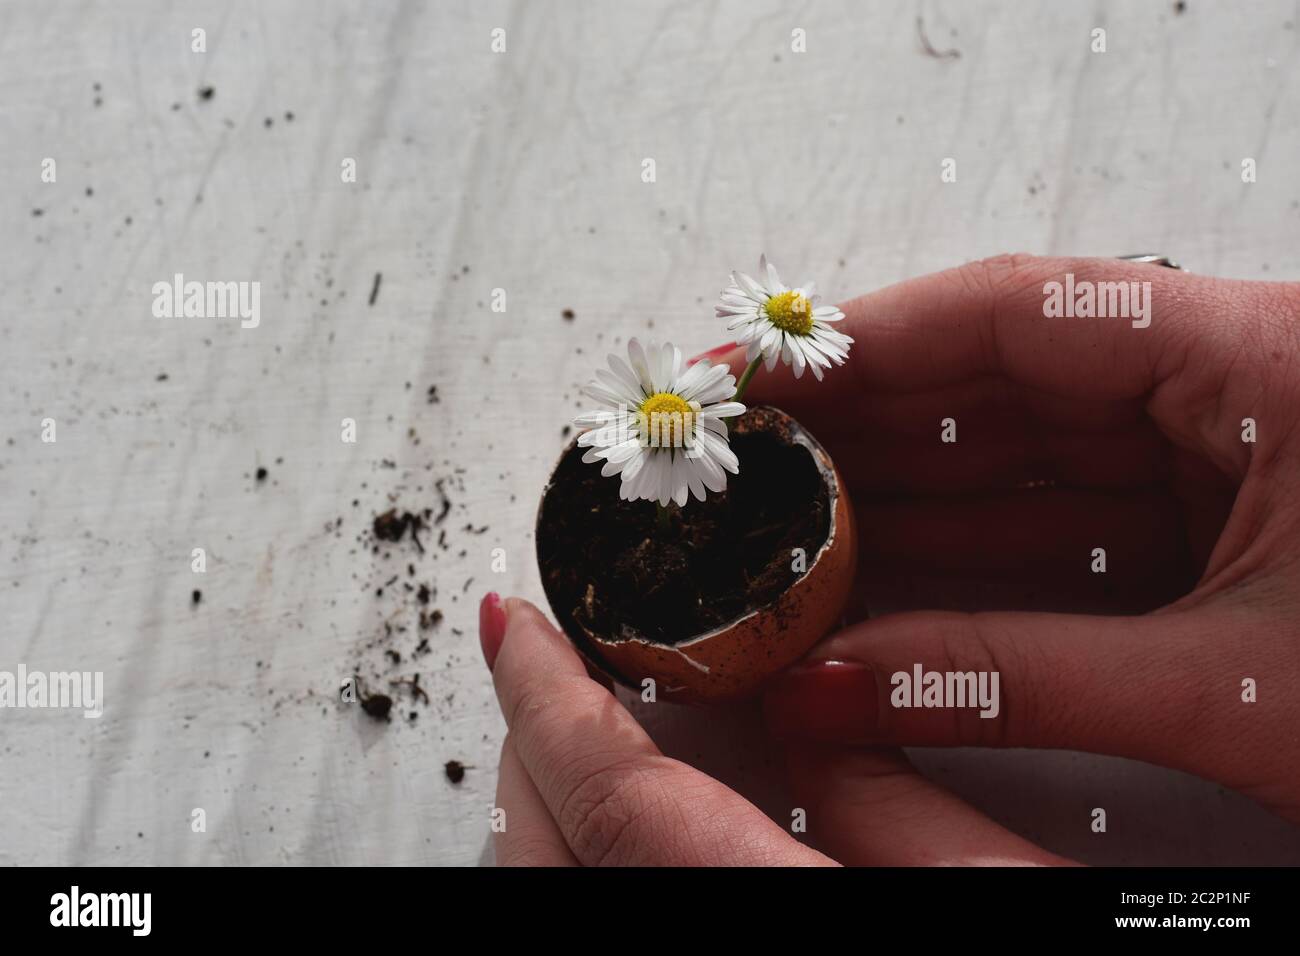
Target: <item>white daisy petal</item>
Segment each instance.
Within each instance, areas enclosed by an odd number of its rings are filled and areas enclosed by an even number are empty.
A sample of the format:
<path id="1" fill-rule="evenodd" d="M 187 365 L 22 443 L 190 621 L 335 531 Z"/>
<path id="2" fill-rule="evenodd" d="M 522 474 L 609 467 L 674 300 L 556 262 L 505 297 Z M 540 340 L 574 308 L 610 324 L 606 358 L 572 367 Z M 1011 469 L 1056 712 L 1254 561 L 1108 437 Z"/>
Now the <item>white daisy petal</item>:
<path id="1" fill-rule="evenodd" d="M 766 260 L 765 254 L 760 256 L 760 271 L 766 275 L 768 293 L 775 294 L 785 289 L 773 264 Z"/>
<path id="2" fill-rule="evenodd" d="M 622 477 L 624 485 L 636 478 L 637 474 L 643 467 L 648 456 L 646 450 L 638 448 L 638 453 L 631 458 L 626 464 L 622 473 Z"/>
<path id="3" fill-rule="evenodd" d="M 674 492 L 672 473 L 672 455 L 667 453 L 661 453 L 655 456 L 654 464 L 657 470 L 656 479 L 659 505 L 666 507 L 672 499 Z"/>
<path id="4" fill-rule="evenodd" d="M 739 468 L 738 459 L 724 440 L 711 432 L 704 431 L 697 433 L 697 439 L 710 459 L 718 463 L 725 470 L 737 475 Z"/>
<path id="5" fill-rule="evenodd" d="M 702 415 L 699 420 L 699 427 L 712 432 L 725 439 L 727 435 L 727 428 L 723 419 L 714 417 L 707 415 Z"/>
<path id="6" fill-rule="evenodd" d="M 672 488 L 672 500 L 680 507 L 685 507 L 689 497 L 689 467 L 686 459 L 681 453 L 677 453 L 672 456 L 672 465 L 670 475 L 670 481 Z"/>
<path id="7" fill-rule="evenodd" d="M 726 473 L 720 464 L 713 458 L 703 453 L 701 456 L 693 460 L 701 481 L 707 489 L 716 493 L 724 490 L 726 486 Z"/>
<path id="8" fill-rule="evenodd" d="M 617 395 L 630 407 L 634 407 L 640 403 L 642 397 L 638 394 L 637 390 L 631 387 L 612 371 L 599 369 L 595 372 L 597 377 L 612 392 Z"/>
<path id="9" fill-rule="evenodd" d="M 625 400 L 616 392 L 598 382 L 592 382 L 582 388 L 582 393 L 595 400 L 616 409 Z"/>
<path id="10" fill-rule="evenodd" d="M 690 367 L 677 379 L 676 384 L 677 393 L 689 401 L 698 384 L 707 372 L 714 366 L 706 359 L 698 362 Z"/>
<path id="11" fill-rule="evenodd" d="M 710 366 L 697 381 L 692 381 L 689 386 L 683 386 L 678 393 L 685 399 L 689 401 L 698 397 L 702 394 L 709 392 L 728 377 L 729 367 L 725 365 Z M 712 399 L 700 398 L 702 403 Z"/>
<path id="12" fill-rule="evenodd" d="M 690 492 L 697 500 L 701 501 L 705 500 L 707 490 L 704 485 L 694 459 L 688 459 L 688 472 L 687 476 Z"/>
<path id="13" fill-rule="evenodd" d="M 758 283 L 747 275 L 743 273 L 733 273 L 733 282 L 748 296 L 756 302 L 761 303 L 770 297 Z"/>
<path id="14" fill-rule="evenodd" d="M 715 312 L 725 314 L 741 314 L 758 315 L 758 306 L 753 300 L 746 297 L 735 297 L 724 295 L 719 304 L 715 306 Z"/>
<path id="15" fill-rule="evenodd" d="M 805 356 L 810 366 L 828 368 L 832 368 L 832 360 L 826 356 L 814 342 L 810 337 L 803 342 Z"/>
<path id="16" fill-rule="evenodd" d="M 572 423 L 574 427 L 582 430 L 607 426 L 615 423 L 617 419 L 617 412 L 610 409 L 600 409 L 590 412 L 585 412 L 575 418 Z"/>
<path id="17" fill-rule="evenodd" d="M 676 382 L 680 378 L 682 371 L 682 354 L 680 349 L 670 344 L 665 344 L 665 351 L 671 353 L 670 373 L 669 377 L 672 382 Z"/>
<path id="18" fill-rule="evenodd" d="M 701 412 L 700 415 L 702 419 L 709 418 L 717 418 L 734 417 L 743 414 L 746 410 L 746 406 L 737 402 L 723 402 L 711 406 Z"/>
<path id="19" fill-rule="evenodd" d="M 654 342 L 650 342 L 645 348 L 646 364 L 650 382 L 650 394 L 661 392 L 663 378 L 661 366 L 662 362 L 662 351 Z"/>
<path id="20" fill-rule="evenodd" d="M 632 369 L 627 362 L 618 356 L 610 354 L 607 359 L 611 370 L 628 388 L 634 394 L 641 392 L 642 385 L 637 375 Z"/>
<path id="21" fill-rule="evenodd" d="M 732 376 L 728 375 L 710 384 L 707 388 L 699 390 L 695 397 L 702 405 L 709 405 L 729 399 L 735 394 L 736 386 L 736 379 Z"/>
<path id="22" fill-rule="evenodd" d="M 653 381 L 651 377 L 645 351 L 638 339 L 632 338 L 628 343 L 628 356 L 629 364 L 644 392 L 648 395 L 654 392 Z"/>

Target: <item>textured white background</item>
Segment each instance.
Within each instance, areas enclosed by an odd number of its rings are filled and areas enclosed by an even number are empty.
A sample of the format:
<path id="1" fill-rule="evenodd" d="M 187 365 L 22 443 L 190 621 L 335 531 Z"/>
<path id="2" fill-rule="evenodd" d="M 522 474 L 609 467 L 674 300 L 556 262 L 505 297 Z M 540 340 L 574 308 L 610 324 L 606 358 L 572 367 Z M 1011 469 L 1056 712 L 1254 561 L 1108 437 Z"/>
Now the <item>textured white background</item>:
<path id="1" fill-rule="evenodd" d="M 5 2 L 0 11 L 0 499 L 0 667 L 104 670 L 108 710 L 97 722 L 59 711 L 0 711 L 0 863 L 474 863 L 491 858 L 487 836 L 501 723 L 477 648 L 475 602 L 486 587 L 539 599 L 530 532 L 537 495 L 593 362 L 629 334 L 667 334 L 691 352 L 719 342 L 709 306 L 729 267 L 751 267 L 762 249 L 837 299 L 986 254 L 1169 252 L 1197 271 L 1242 277 L 1297 277 L 1300 11 L 1295 3 L 1121 3 L 211 2 Z M 922 766 L 1019 831 L 1090 862 L 1300 861 L 1300 834 L 1218 787 L 1137 764 L 1079 755 L 969 752 L 918 754 Z M 328 697 L 387 618 L 410 627 L 413 602 L 373 592 L 411 551 L 384 562 L 354 540 L 391 493 L 409 507 L 437 506 L 431 482 L 458 470 L 449 549 L 419 559 L 417 580 L 435 582 L 446 618 L 417 667 L 434 700 L 416 722 L 379 726 Z M 781 799 L 759 781 L 768 760 L 744 712 L 710 720 L 664 705 L 645 717 L 674 754 L 711 766 L 781 814 Z M 233 319 L 153 319 L 150 286 L 179 272 L 190 278 L 261 281 L 262 326 L 242 331 Z M 1088 832 L 1091 807 L 1109 809 L 1110 833 Z M 471 765 L 459 787 L 444 778 L 444 760 Z M 923 55 L 917 16 L 935 46 L 961 58 Z M 1240 183 L 1243 156 L 1259 160 L 1259 183 Z M 939 162 L 958 159 L 958 183 L 940 185 Z M 190 29 L 208 29 L 208 53 L 190 53 Z M 341 418 L 357 419 L 358 444 L 339 442 Z M 189 553 L 208 548 L 208 574 L 191 574 Z M 1109 53 L 1088 51 L 1095 26 L 1108 29 Z M 41 158 L 58 160 L 57 184 L 39 181 Z M 508 290 L 508 314 L 487 308 L 494 287 Z M 489 32 L 508 30 L 508 53 L 490 53 Z M 340 183 L 342 158 L 357 159 L 358 183 Z M 808 53 L 790 53 L 792 28 L 807 30 Z M 490 573 L 493 547 L 506 549 L 508 574 Z M 57 444 L 38 439 L 44 417 L 58 420 Z M 658 183 L 640 182 L 642 158 L 656 158 Z M 190 832 L 192 808 L 207 810 L 207 834 Z M 376 271 L 384 275 L 375 307 L 365 304 Z"/>

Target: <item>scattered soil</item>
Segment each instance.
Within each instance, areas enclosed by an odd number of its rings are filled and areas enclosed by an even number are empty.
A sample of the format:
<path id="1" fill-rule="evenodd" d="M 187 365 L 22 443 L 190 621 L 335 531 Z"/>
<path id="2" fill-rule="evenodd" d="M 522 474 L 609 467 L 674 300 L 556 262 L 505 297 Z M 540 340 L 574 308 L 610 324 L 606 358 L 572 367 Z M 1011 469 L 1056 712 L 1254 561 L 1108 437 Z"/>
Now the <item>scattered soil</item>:
<path id="1" fill-rule="evenodd" d="M 450 760 L 445 763 L 444 769 L 448 780 L 454 784 L 458 784 L 464 779 L 465 773 L 465 767 L 459 760 Z"/>
<path id="2" fill-rule="evenodd" d="M 392 698 L 384 694 L 370 694 L 361 696 L 360 703 L 365 713 L 374 719 L 391 722 L 390 712 L 393 704 Z"/>
<path id="3" fill-rule="evenodd" d="M 362 705 L 373 695 L 390 698 L 388 721 L 412 725 L 425 707 L 436 713 L 435 727 L 451 716 L 454 695 L 437 689 L 448 669 L 464 663 L 459 633 L 443 626 L 444 612 L 434 605 L 439 600 L 438 564 L 453 556 L 441 554 L 449 547 L 427 548 L 421 536 L 432 526 L 436 505 L 441 521 L 453 513 L 452 496 L 464 491 L 464 471 L 447 458 L 439 464 L 428 462 L 421 467 L 403 468 L 385 459 L 375 463 L 374 469 L 393 482 L 383 496 L 384 510 L 357 524 L 352 554 L 364 560 L 353 576 L 360 593 L 373 603 L 374 627 L 360 634 L 349 651 L 349 662 L 342 672 L 355 674 L 366 686 L 383 694 L 358 694 Z M 339 538 L 343 518 L 326 525 L 326 531 Z M 367 496 L 376 493 L 372 484 L 363 481 L 360 488 Z M 365 711 L 373 717 L 383 701 L 374 701 Z M 353 508 L 363 507 L 362 498 L 351 498 Z M 436 650 L 442 659 L 436 663 L 427 660 Z M 449 600 L 462 601 L 459 586 Z M 426 508 L 407 503 L 417 501 L 430 504 Z"/>
<path id="4" fill-rule="evenodd" d="M 373 531 L 376 538 L 383 541 L 394 542 L 400 541 L 408 528 L 411 532 L 411 539 L 422 553 L 424 549 L 418 535 L 425 527 L 424 518 L 420 515 L 408 511 L 400 513 L 394 508 L 376 517 L 373 522 Z"/>
<path id="5" fill-rule="evenodd" d="M 372 287 L 369 297 L 368 306 L 374 306 L 379 293 L 382 277 L 382 273 L 376 272 L 374 276 Z"/>
<path id="6" fill-rule="evenodd" d="M 792 442 L 783 422 L 769 409 L 759 407 L 733 421 L 731 446 L 740 460 L 740 475 L 728 477 L 728 489 L 701 502 L 691 499 L 683 513 L 670 504 L 670 528 L 660 530 L 654 502 L 619 500 L 619 481 L 601 476 L 599 467 L 581 462 L 583 450 L 575 447 L 564 456 L 546 493 L 538 523 L 538 554 L 543 583 L 553 608 L 565 624 L 575 623 L 594 634 L 615 639 L 643 638 L 670 645 L 724 624 L 775 600 L 799 576 L 792 568 L 792 549 L 803 547 L 810 563 L 829 536 L 830 497 L 810 452 Z"/>

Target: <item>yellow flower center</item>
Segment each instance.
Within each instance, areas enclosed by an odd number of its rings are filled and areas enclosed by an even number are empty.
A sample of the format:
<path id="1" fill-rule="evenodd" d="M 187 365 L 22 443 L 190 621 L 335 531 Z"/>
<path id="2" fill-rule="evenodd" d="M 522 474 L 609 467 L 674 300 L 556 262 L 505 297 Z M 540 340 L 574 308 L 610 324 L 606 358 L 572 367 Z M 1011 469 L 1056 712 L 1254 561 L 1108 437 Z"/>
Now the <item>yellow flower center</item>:
<path id="1" fill-rule="evenodd" d="M 683 415 L 689 414 L 692 410 L 687 402 L 674 393 L 661 392 L 650 396 L 642 403 L 640 410 L 648 417 L 658 414 L 671 414 L 675 413 Z"/>
<path id="2" fill-rule="evenodd" d="M 661 391 L 643 400 L 639 410 L 642 417 L 643 437 L 646 443 L 653 447 L 681 447 L 689 445 L 693 435 L 694 411 L 686 401 L 676 394 Z"/>
<path id="3" fill-rule="evenodd" d="M 772 325 L 786 332 L 799 335 L 808 335 L 813 327 L 813 313 L 811 304 L 805 296 L 791 289 L 769 298 L 763 307 Z"/>

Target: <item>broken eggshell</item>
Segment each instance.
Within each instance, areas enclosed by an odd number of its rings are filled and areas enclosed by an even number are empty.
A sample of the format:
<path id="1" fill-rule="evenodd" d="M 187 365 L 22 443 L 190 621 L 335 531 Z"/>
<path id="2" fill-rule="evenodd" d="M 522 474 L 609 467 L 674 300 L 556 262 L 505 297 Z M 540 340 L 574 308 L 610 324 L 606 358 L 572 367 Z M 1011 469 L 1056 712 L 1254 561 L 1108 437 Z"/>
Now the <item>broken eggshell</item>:
<path id="1" fill-rule="evenodd" d="M 548 601 L 570 640 L 589 664 L 639 693 L 647 677 L 655 681 L 656 698 L 681 703 L 721 703 L 752 698 L 772 676 L 800 659 L 841 621 L 856 572 L 857 544 L 852 507 L 843 480 L 828 454 L 806 429 L 779 409 L 768 409 L 779 421 L 791 444 L 803 447 L 811 457 L 827 492 L 830 516 L 827 536 L 805 571 L 770 603 L 747 611 L 721 626 L 670 645 L 638 637 L 620 639 L 594 633 L 559 607 L 560 596 L 553 593 L 542 575 Z M 535 539 L 540 550 L 544 533 L 541 521 L 547 495 L 555 485 L 554 473 L 542 495 Z M 560 461 L 575 450 L 576 437 L 567 447 Z"/>

